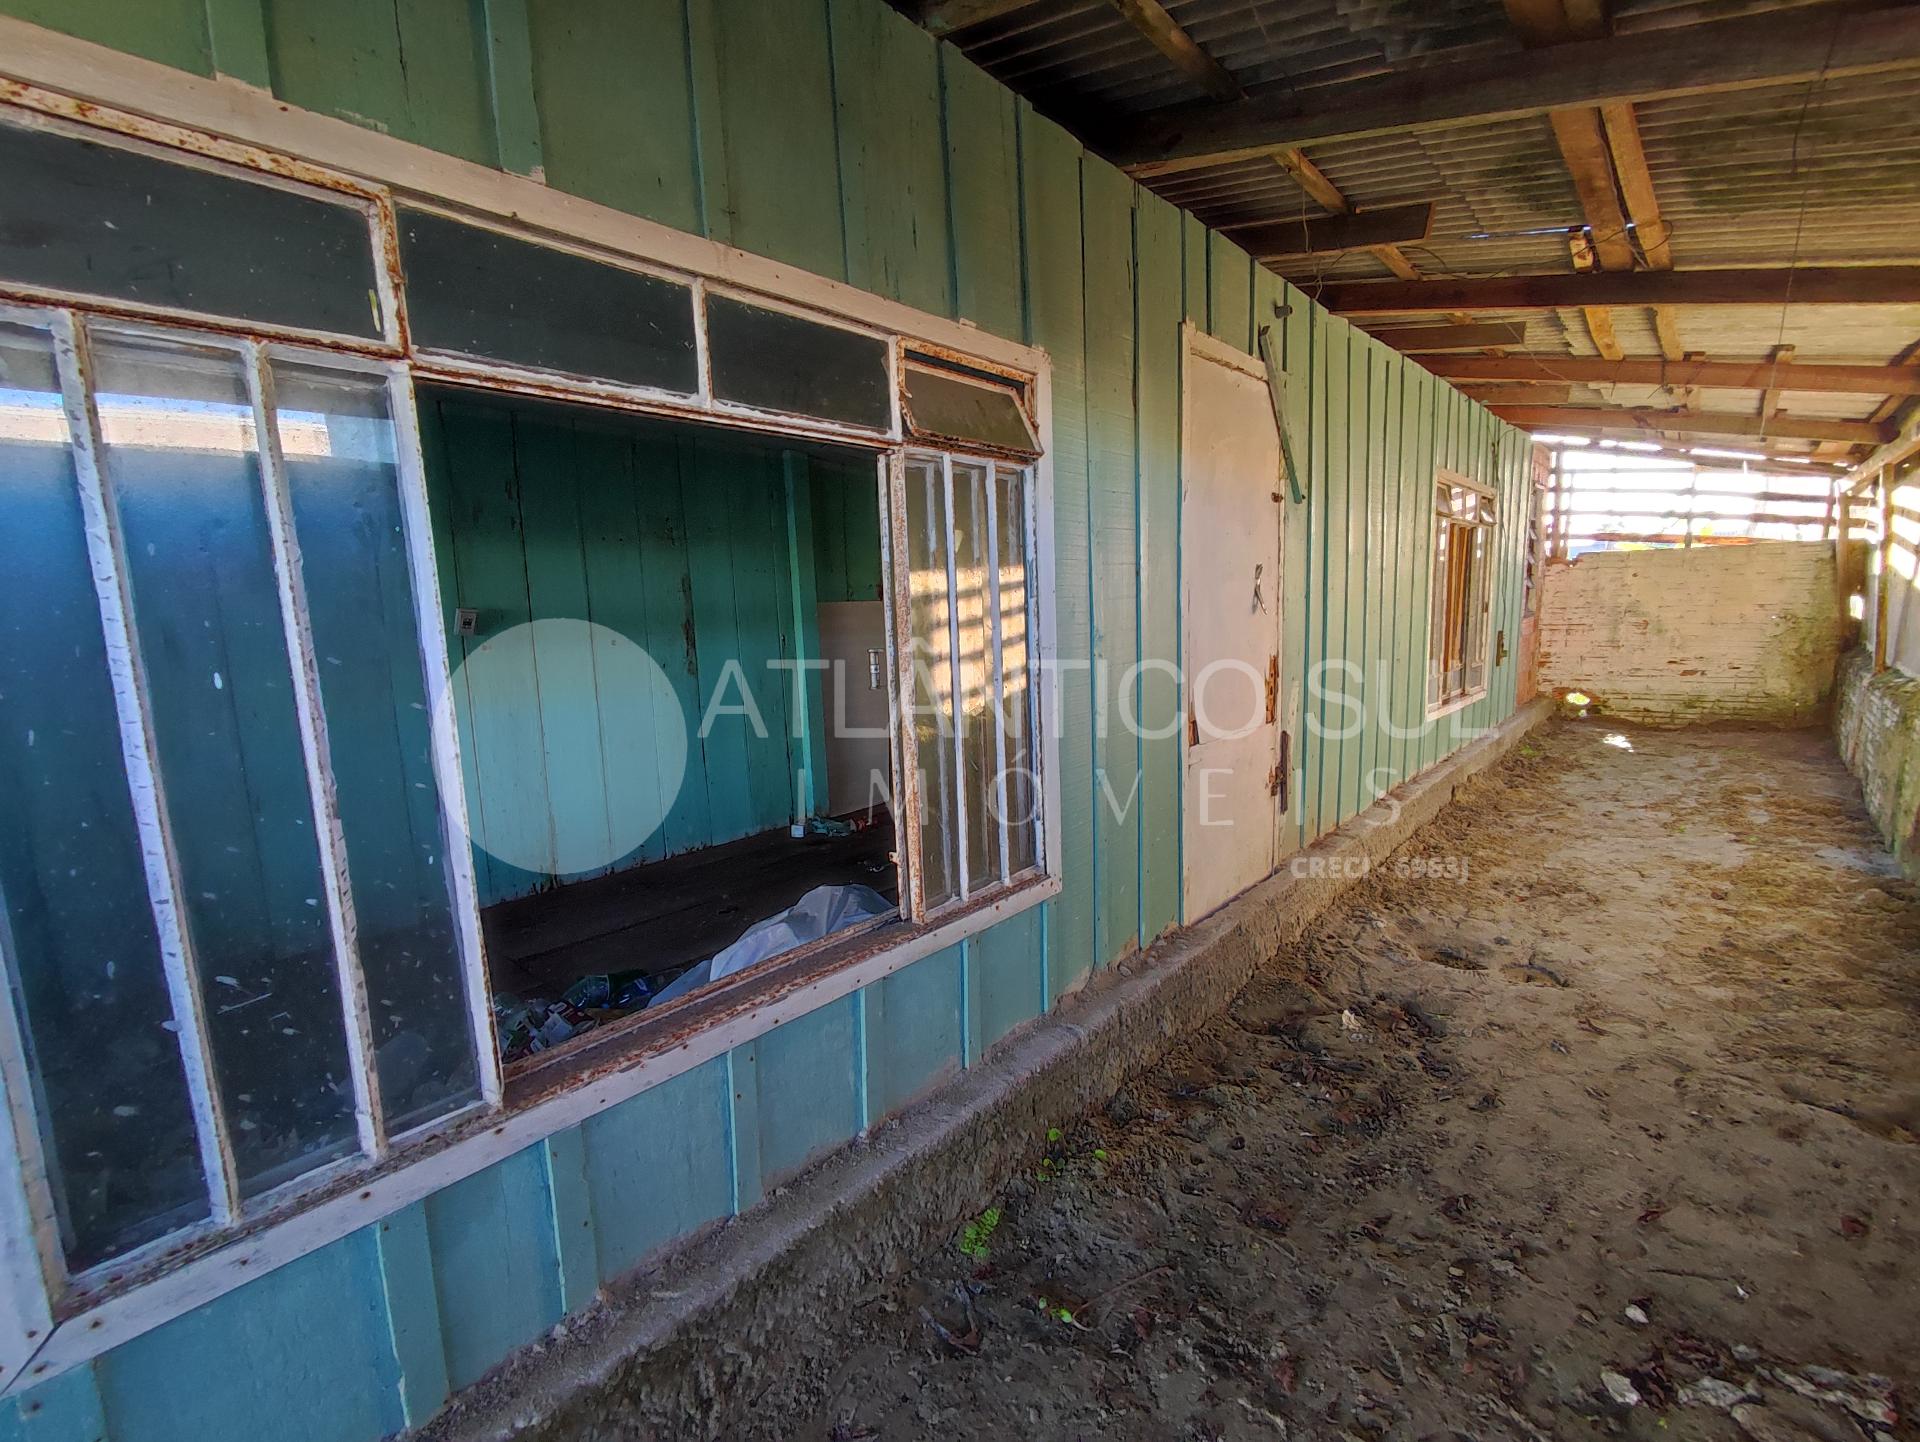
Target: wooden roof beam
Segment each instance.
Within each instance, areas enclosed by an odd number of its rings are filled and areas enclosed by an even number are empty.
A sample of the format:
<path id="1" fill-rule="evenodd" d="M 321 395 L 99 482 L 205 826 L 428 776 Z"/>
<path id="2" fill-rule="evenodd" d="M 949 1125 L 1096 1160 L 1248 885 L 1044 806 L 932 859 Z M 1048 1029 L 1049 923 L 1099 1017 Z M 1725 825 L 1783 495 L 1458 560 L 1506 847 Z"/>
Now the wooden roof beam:
<path id="1" fill-rule="evenodd" d="M 1553 431 L 1617 431 L 1658 435 L 1679 434 L 1829 440 L 1876 444 L 1892 439 L 1895 429 L 1883 423 L 1791 417 L 1762 418 L 1752 415 L 1664 411 L 1650 408 L 1611 408 L 1579 406 L 1500 405 L 1493 408 L 1496 415 L 1520 428 Z"/>
<path id="2" fill-rule="evenodd" d="M 1862 11 L 1819 5 L 1644 33 L 1567 43 L 1532 52 L 1521 65 L 1510 55 L 1484 55 L 1299 91 L 1277 89 L 1238 103 L 1211 102 L 1165 108 L 1091 138 L 1095 147 L 1139 175 L 1163 174 L 1268 154 L 1322 140 L 1540 114 L 1568 107 L 1722 92 L 1920 68 L 1920 7 L 1902 4 Z"/>
<path id="3" fill-rule="evenodd" d="M 1838 393 L 1881 396 L 1920 395 L 1920 365 L 1855 365 L 1774 361 L 1740 361 L 1631 359 L 1613 362 L 1584 357 L 1520 355 L 1505 357 L 1438 357 L 1422 364 L 1436 375 L 1452 381 L 1579 383 L 1597 385 L 1634 385 Z"/>
<path id="4" fill-rule="evenodd" d="M 1239 101 L 1245 97 L 1238 80 L 1211 55 L 1200 46 L 1157 0 L 1110 0 L 1114 8 L 1182 73 L 1218 101 Z"/>
<path id="5" fill-rule="evenodd" d="M 1920 266 L 1868 265 L 1763 269 L 1736 269 L 1528 275 L 1408 282 L 1333 282 L 1316 295 L 1332 312 L 1348 315 L 1534 310 L 1613 305 L 1835 305 L 1920 303 Z"/>
<path id="6" fill-rule="evenodd" d="M 1431 201 L 1327 216 L 1258 222 L 1222 227 L 1233 240 L 1259 259 L 1334 253 L 1408 243 L 1424 243 L 1431 233 L 1434 207 Z"/>
<path id="7" fill-rule="evenodd" d="M 963 29 L 995 19 L 1027 7 L 1035 0 L 910 0 L 900 8 L 916 23 L 937 37 L 945 37 Z"/>
<path id="8" fill-rule="evenodd" d="M 1482 350 L 1525 346 L 1526 325 L 1519 322 L 1489 322 L 1454 325 L 1385 328 L 1371 331 L 1373 338 L 1402 353 L 1411 354 Z M 1501 379 L 1519 379 L 1523 377 L 1497 377 Z"/>
<path id="9" fill-rule="evenodd" d="M 1342 191 L 1299 148 L 1284 148 L 1272 157 L 1290 175 L 1306 194 L 1324 209 L 1335 215 L 1348 214 L 1353 209 Z M 1403 280 L 1418 280 L 1421 274 L 1411 260 L 1393 244 L 1371 246 L 1374 255 L 1396 277 Z"/>

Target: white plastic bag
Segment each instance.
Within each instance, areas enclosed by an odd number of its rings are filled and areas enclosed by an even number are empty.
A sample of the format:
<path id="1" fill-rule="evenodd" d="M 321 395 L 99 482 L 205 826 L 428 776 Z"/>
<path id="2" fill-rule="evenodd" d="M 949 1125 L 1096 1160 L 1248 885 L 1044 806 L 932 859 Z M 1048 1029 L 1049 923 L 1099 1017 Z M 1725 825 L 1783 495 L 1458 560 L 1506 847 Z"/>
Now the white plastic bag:
<path id="1" fill-rule="evenodd" d="M 678 998 L 703 985 L 873 917 L 897 914 L 898 906 L 864 885 L 821 885 L 808 892 L 791 907 L 750 927 L 739 939 L 713 957 L 697 964 L 658 993 L 649 1005 L 657 1005 Z"/>

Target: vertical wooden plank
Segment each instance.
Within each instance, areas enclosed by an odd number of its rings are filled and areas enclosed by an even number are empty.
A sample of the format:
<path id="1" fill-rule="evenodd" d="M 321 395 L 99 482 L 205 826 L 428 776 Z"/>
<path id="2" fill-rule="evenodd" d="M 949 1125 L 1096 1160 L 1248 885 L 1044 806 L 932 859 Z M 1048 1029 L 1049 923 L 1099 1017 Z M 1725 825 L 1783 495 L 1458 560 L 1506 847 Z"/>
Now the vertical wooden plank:
<path id="1" fill-rule="evenodd" d="M 718 240 L 834 278 L 846 278 L 827 13 L 818 0 L 689 0 L 688 12 L 708 233 Z"/>
<path id="2" fill-rule="evenodd" d="M 93 1363 L 108 1435 L 116 1442 L 194 1442 L 210 1438 L 285 1436 L 290 1418 L 299 1418 L 299 1435 L 314 1442 L 364 1442 L 405 1427 L 398 1373 L 382 1297 L 377 1244 L 369 1227 L 264 1274 L 251 1282 L 115 1347 Z"/>
<path id="3" fill-rule="evenodd" d="M 726 439 L 687 435 L 680 437 L 687 560 L 691 586 L 693 641 L 697 651 L 701 690 L 694 716 L 694 740 L 703 758 L 709 829 L 703 845 L 738 838 L 753 832 L 753 800 L 748 767 L 749 716 L 743 713 L 752 694 L 750 680 L 741 662 L 735 612 L 735 561 L 729 513 L 740 497 L 727 468 Z"/>
<path id="4" fill-rule="evenodd" d="M 1291 737 L 1292 774 L 1288 779 L 1289 811 L 1284 821 L 1282 854 L 1306 844 L 1305 799 L 1301 779 L 1310 742 L 1306 722 L 1309 637 L 1316 610 L 1311 534 L 1316 500 L 1309 489 L 1309 474 L 1295 477 L 1307 500 L 1294 502 L 1290 487 L 1287 493 L 1281 587 L 1284 606 L 1281 673 L 1285 722 Z M 1280 329 L 1283 361 L 1287 378 L 1287 421 L 1294 461 L 1305 471 L 1311 461 L 1313 442 L 1313 341 L 1316 329 L 1313 304 L 1295 287 L 1280 281 L 1273 288 L 1274 296 L 1288 309 L 1285 318 L 1274 322 Z"/>
<path id="5" fill-rule="evenodd" d="M 1094 716 L 1096 963 L 1107 963 L 1138 948 L 1140 915 L 1140 762 L 1138 741 L 1123 717 L 1121 687 L 1129 683 L 1139 652 L 1138 575 L 1138 487 L 1134 403 L 1135 329 L 1132 182 L 1105 162 L 1089 157 L 1082 162 L 1084 257 L 1092 640 L 1095 663 Z"/>
<path id="6" fill-rule="evenodd" d="M 536 1144 L 481 1172 L 434 1193 L 424 1201 L 450 1384 L 456 1390 L 471 1384 L 514 1349 L 536 1339 L 563 1316 L 552 1210 L 542 1147 Z"/>
<path id="7" fill-rule="evenodd" d="M 955 314 L 1003 337 L 1018 338 L 1024 334 L 1024 280 L 1021 248 L 1018 111 L 1015 96 L 949 45 L 937 48 L 942 72 Z"/>
<path id="8" fill-rule="evenodd" d="M 777 1028 L 754 1042 L 756 1095 L 755 1115 L 761 1188 L 774 1187 L 856 1135 L 861 1128 L 860 1059 L 856 1033 L 857 994 L 829 1004 Z"/>
<path id="9" fill-rule="evenodd" d="M 1139 594 L 1141 676 L 1132 696 L 1139 732 L 1141 855 L 1141 941 L 1147 945 L 1180 920 L 1181 866 L 1182 697 L 1178 677 L 1180 654 L 1179 594 L 1181 290 L 1180 211 L 1143 190 L 1136 196 L 1136 385 L 1139 506 L 1134 548 Z"/>
<path id="10" fill-rule="evenodd" d="M 731 652 L 752 703 L 752 713 L 740 719 L 746 751 L 750 833 L 786 826 L 792 818 L 795 792 L 790 673 L 781 667 L 793 657 L 793 617 L 785 502 L 785 478 L 779 454 L 755 446 L 738 452 L 735 486 L 727 505 L 733 582 L 735 640 Z"/>
<path id="11" fill-rule="evenodd" d="M 1430 604 L 1434 542 L 1433 491 L 1436 462 L 1436 394 L 1440 382 L 1422 370 L 1414 417 L 1416 444 L 1409 517 L 1414 521 L 1415 577 L 1418 589 L 1411 617 L 1411 642 L 1416 672 L 1416 692 L 1421 731 L 1410 746 L 1410 768 L 1416 775 L 1426 767 L 1432 727 L 1427 718 L 1427 658 L 1430 635 Z"/>
<path id="12" fill-rule="evenodd" d="M 965 944 L 968 979 L 967 1065 L 971 1064 L 1016 1027 L 1043 1013 L 1049 1003 L 1043 965 L 1042 910 L 1035 908 L 1022 913 L 968 939 Z"/>
<path id="13" fill-rule="evenodd" d="M 1372 379 L 1368 337 L 1356 329 L 1349 332 L 1349 423 L 1355 433 L 1348 449 L 1349 469 L 1346 593 L 1347 625 L 1347 657 L 1352 666 L 1345 676 L 1345 688 L 1354 703 L 1343 708 L 1345 729 L 1350 733 L 1342 745 L 1339 821 L 1345 821 L 1360 809 L 1363 758 L 1366 747 L 1365 678 L 1368 569 L 1368 478 L 1372 446 Z"/>
<path id="14" fill-rule="evenodd" d="M 39 1384 L 0 1400 L 0 1442 L 107 1442 L 109 1432 L 92 1362 L 73 1368 Z"/>
<path id="15" fill-rule="evenodd" d="M 375 1229 L 381 1284 L 406 1426 L 419 1426 L 437 1412 L 449 1394 L 444 1345 L 424 1203 L 416 1202 L 382 1220 Z"/>
<path id="16" fill-rule="evenodd" d="M 748 1042 L 732 1049 L 726 1059 L 731 1205 L 735 1214 L 746 1211 L 763 1197 L 766 1186 L 762 1161 L 760 1136 L 758 1042 Z"/>
<path id="17" fill-rule="evenodd" d="M 663 854 L 675 854 L 707 844 L 713 833 L 707 793 L 705 745 L 697 734 L 707 695 L 702 683 L 693 611 L 693 587 L 681 469 L 683 445 L 671 432 L 648 430 L 633 437 L 634 500 L 642 560 L 644 633 L 649 652 L 663 669 L 675 694 L 688 748 L 686 773 L 675 795 L 670 792 L 672 776 L 656 771 L 656 788 L 671 804 L 664 826 Z"/>
<path id="18" fill-rule="evenodd" d="M 721 1056 L 670 1079 L 583 1123 L 586 1184 L 599 1274 L 608 1281 L 629 1272 L 669 1242 L 734 1210 L 729 1098 L 730 1078 L 727 1059 Z"/>
<path id="19" fill-rule="evenodd" d="M 1210 245 L 1211 232 L 1190 212 L 1181 212 L 1183 296 L 1183 318 L 1197 328 L 1211 332 Z"/>
<path id="20" fill-rule="evenodd" d="M 1210 232 L 1209 259 L 1210 331 L 1217 338 L 1247 352 L 1251 353 L 1252 260 L 1245 251 L 1218 232 Z"/>
<path id="21" fill-rule="evenodd" d="M 613 859 L 599 719 L 600 713 L 591 634 L 576 621 L 590 613 L 580 517 L 580 492 L 583 484 L 605 483 L 605 477 L 583 483 L 571 420 L 562 413 L 525 408 L 514 419 L 514 455 L 519 484 L 529 610 L 536 624 L 533 641 L 534 687 L 540 721 L 555 876 L 591 874 L 605 869 Z"/>
<path id="22" fill-rule="evenodd" d="M 807 663 L 821 659 L 817 617 L 818 597 L 814 568 L 813 480 L 806 455 L 790 451 L 781 457 L 786 506 L 791 627 L 794 670 L 788 699 L 793 723 L 789 735 L 797 737 L 793 750 L 797 778 L 796 820 L 812 816 L 826 803 L 826 728 L 824 674 L 806 669 Z"/>
<path id="23" fill-rule="evenodd" d="M 1394 601 L 1389 625 L 1395 662 L 1392 671 L 1392 746 L 1390 750 L 1395 781 L 1405 781 L 1411 772 L 1407 759 L 1407 747 L 1417 712 L 1413 706 L 1413 688 L 1417 682 L 1417 670 L 1409 639 L 1409 616 L 1418 611 L 1421 600 L 1413 563 L 1413 447 L 1416 438 L 1411 419 L 1423 371 L 1404 357 L 1395 363 L 1400 381 L 1394 395 L 1394 434 L 1390 448 L 1394 485 Z"/>
<path id="24" fill-rule="evenodd" d="M 1030 342 L 1047 348 L 1053 360 L 1053 455 L 1056 636 L 1060 661 L 1058 714 L 1041 717 L 1059 736 L 1063 845 L 1059 859 L 1064 891 L 1050 906 L 1047 936 L 1047 977 L 1053 999 L 1083 981 L 1094 964 L 1094 885 L 1090 654 L 1090 557 L 1085 375 L 1085 329 L 1081 223 L 1080 148 L 1066 132 L 1022 105 L 1024 239 L 1029 290 Z"/>
<path id="25" fill-rule="evenodd" d="M 265 0 L 270 62 L 276 95 L 291 104 L 343 118 L 486 166 L 499 160 L 484 61 L 486 41 L 478 7 L 461 0 L 340 0 L 322 7 L 291 0 Z"/>
<path id="26" fill-rule="evenodd" d="M 530 62 L 545 179 L 550 186 L 689 232 L 702 229 L 696 162 L 696 133 L 685 18 L 680 5 L 633 5 L 620 0 L 525 0 L 530 28 Z"/>
<path id="27" fill-rule="evenodd" d="M 962 948 L 957 945 L 925 957 L 865 988 L 865 1114 L 862 1124 L 866 1129 L 905 1107 L 954 1074 L 964 1065 L 962 1027 Z"/>
<path id="28" fill-rule="evenodd" d="M 590 645 L 601 759 L 601 779 L 610 831 L 621 837 L 621 818 L 661 817 L 672 800 L 662 794 L 655 737 L 663 727 L 681 725 L 679 710 L 656 715 L 656 699 L 649 689 L 634 687 L 630 651 L 642 647 L 652 656 L 645 602 L 649 583 L 636 506 L 631 424 L 600 424 L 583 417 L 576 421 L 573 439 L 581 480 L 578 501 L 581 552 L 586 588 L 586 616 L 595 626 Z M 657 859 L 667 852 L 664 825 L 640 842 L 635 859 Z M 662 665 L 671 664 L 671 656 L 653 656 Z"/>
<path id="29" fill-rule="evenodd" d="M 498 165 L 503 170 L 540 179 L 544 178 L 541 131 L 535 92 L 528 0 L 481 0 L 486 75 Z"/>
<path id="30" fill-rule="evenodd" d="M 1366 340 L 1370 383 L 1366 536 L 1366 646 L 1364 655 L 1366 716 L 1357 810 L 1364 810 L 1394 785 L 1383 769 L 1392 653 L 1386 634 L 1392 613 L 1392 572 L 1388 522 L 1391 513 L 1389 453 L 1394 383 L 1393 353 L 1370 337 Z"/>
<path id="31" fill-rule="evenodd" d="M 1334 322 L 1323 308 L 1313 306 L 1308 379 L 1310 406 L 1308 509 L 1308 585 L 1311 607 L 1307 643 L 1307 696 L 1303 726 L 1302 824 L 1304 840 L 1310 844 L 1323 833 L 1323 780 L 1329 745 L 1326 736 L 1326 676 L 1330 638 L 1328 567 L 1330 559 L 1330 437 L 1336 417 L 1332 407 L 1330 376 L 1344 374 L 1344 357 L 1336 373 L 1331 354 L 1334 342 Z"/>
<path id="32" fill-rule="evenodd" d="M 553 1226 L 553 1241 L 562 1314 L 572 1313 L 591 1302 L 599 1289 L 598 1257 L 593 1234 L 593 1216 L 586 1174 L 584 1141 L 580 1127 L 569 1127 L 546 1137 L 541 1145 Z"/>
<path id="33" fill-rule="evenodd" d="M 441 398 L 435 404 L 441 444 L 434 450 L 445 467 L 446 512 L 452 539 L 453 604 L 477 611 L 478 629 L 472 636 L 458 636 L 452 614 L 445 617 L 457 667 L 497 635 L 529 622 L 530 612 L 510 413 L 503 409 Z M 462 760 L 468 771 L 469 820 L 477 847 L 476 870 L 483 905 L 532 891 L 554 872 L 551 852 L 525 870 L 492 854 L 489 836 L 501 850 L 518 850 L 503 839 L 527 834 L 529 819 L 549 814 L 537 686 L 529 657 L 525 671 L 511 675 L 503 664 L 456 674 L 454 684 L 462 707 Z"/>
<path id="34" fill-rule="evenodd" d="M 260 0 L 205 0 L 205 24 L 213 70 L 218 75 L 263 89 L 270 89 L 272 84 L 264 11 Z"/>
<path id="35" fill-rule="evenodd" d="M 217 72 L 209 33 L 207 0 L 157 0 L 136 6 L 103 1 L 78 5 L 71 0 L 8 0 L 5 12 L 27 22 L 205 77 Z"/>
<path id="36" fill-rule="evenodd" d="M 1349 656 L 1348 626 L 1352 614 L 1346 602 L 1349 562 L 1350 472 L 1355 430 L 1351 401 L 1351 324 L 1333 317 L 1327 321 L 1325 476 L 1321 491 L 1326 500 L 1322 589 L 1326 609 L 1318 820 L 1320 833 L 1333 829 L 1341 818 L 1341 764 L 1347 748 L 1342 734 L 1350 724 L 1349 710 L 1340 701 L 1351 685 L 1345 666 Z"/>
<path id="37" fill-rule="evenodd" d="M 865 0 L 828 0 L 847 277 L 852 284 L 938 315 L 953 313 L 952 256 L 948 222 L 948 192 L 937 43 L 924 31 L 891 8 Z"/>

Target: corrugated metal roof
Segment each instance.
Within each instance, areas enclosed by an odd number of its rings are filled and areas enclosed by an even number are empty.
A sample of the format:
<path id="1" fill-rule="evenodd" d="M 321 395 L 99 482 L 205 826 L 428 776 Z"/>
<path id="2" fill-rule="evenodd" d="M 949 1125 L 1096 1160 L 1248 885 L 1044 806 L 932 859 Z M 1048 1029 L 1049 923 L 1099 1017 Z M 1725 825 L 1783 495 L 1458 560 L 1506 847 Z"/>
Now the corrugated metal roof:
<path id="1" fill-rule="evenodd" d="M 1681 269 L 1920 260 L 1920 114 L 1910 73 L 1642 102 L 1635 110 L 1676 265 Z M 1586 218 L 1546 116 L 1519 119 L 1450 125 L 1309 145 L 1308 156 L 1358 209 L 1431 199 L 1437 207 L 1430 241 L 1401 251 L 1430 278 L 1568 272 L 1571 236 Z M 1170 14 L 1252 94 L 1305 92 L 1357 78 L 1479 55 L 1525 52 L 1500 0 L 1165 0 Z M 1101 121 L 1196 99 L 1200 92 L 1105 0 L 1033 0 L 1011 13 L 954 37 L 969 57 L 1098 144 Z M 1683 348 L 1718 358 L 1765 358 L 1776 345 L 1794 345 L 1800 360 L 1893 363 L 1920 338 L 1920 307 L 1681 307 L 1675 313 Z M 1215 227 L 1325 214 L 1278 163 L 1254 158 L 1155 178 L 1153 189 Z M 1643 33 L 1836 2 L 1832 0 L 1611 0 L 1615 33 Z M 1525 312 L 1527 350 L 1544 357 L 1597 353 L 1581 311 Z M 1308 290 L 1332 280 L 1385 279 L 1390 271 L 1372 251 L 1289 259 L 1273 267 Z M 1863 419 L 1875 410 L 1875 397 L 1788 393 L 1785 410 L 1809 417 Z M 1649 309 L 1614 307 L 1614 331 L 1628 356 L 1661 354 Z M 1690 399 L 1701 409 L 1756 410 L 1753 392 L 1698 393 Z M 1608 397 L 1622 405 L 1673 404 L 1671 393 L 1616 388 Z M 1366 317 L 1370 328 L 1440 317 Z M 1600 392 L 1576 386 L 1574 403 L 1600 403 Z"/>

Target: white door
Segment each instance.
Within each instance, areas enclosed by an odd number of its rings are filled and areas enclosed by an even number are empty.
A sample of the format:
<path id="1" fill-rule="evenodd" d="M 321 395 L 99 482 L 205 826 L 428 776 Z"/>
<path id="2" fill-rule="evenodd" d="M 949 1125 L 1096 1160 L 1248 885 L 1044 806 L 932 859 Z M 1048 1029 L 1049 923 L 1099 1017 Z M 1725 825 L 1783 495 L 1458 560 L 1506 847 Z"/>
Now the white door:
<path id="1" fill-rule="evenodd" d="M 1183 380 L 1182 504 L 1183 652 L 1187 704 L 1184 822 L 1185 916 L 1196 920 L 1273 872 L 1277 802 L 1282 495 L 1279 441 L 1263 371 L 1257 361 L 1187 326 Z"/>

